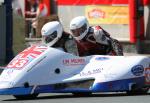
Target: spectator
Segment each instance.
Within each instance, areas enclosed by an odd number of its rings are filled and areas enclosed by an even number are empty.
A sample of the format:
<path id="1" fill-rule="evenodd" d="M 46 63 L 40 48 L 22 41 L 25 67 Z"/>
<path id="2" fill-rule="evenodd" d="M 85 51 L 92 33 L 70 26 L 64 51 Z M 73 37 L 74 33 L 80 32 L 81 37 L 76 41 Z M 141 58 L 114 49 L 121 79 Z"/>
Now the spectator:
<path id="1" fill-rule="evenodd" d="M 25 5 L 26 3 L 25 8 L 25 21 L 26 33 L 26 37 L 28 37 L 32 35 L 33 36 L 35 36 L 35 30 L 36 29 L 32 28 L 32 23 L 35 17 L 36 17 L 37 7 L 38 7 L 37 0 L 26 0 Z"/>
<path id="2" fill-rule="evenodd" d="M 18 0 L 13 0 L 12 3 L 13 12 L 20 16 L 22 16 L 22 12 L 21 7 Z"/>
<path id="3" fill-rule="evenodd" d="M 38 5 L 38 7 L 36 12 L 36 16 L 33 21 L 32 26 L 32 27 L 36 29 L 38 24 L 38 20 L 41 16 L 42 17 L 48 16 L 48 8 L 44 2 L 43 0 L 39 0 Z"/>

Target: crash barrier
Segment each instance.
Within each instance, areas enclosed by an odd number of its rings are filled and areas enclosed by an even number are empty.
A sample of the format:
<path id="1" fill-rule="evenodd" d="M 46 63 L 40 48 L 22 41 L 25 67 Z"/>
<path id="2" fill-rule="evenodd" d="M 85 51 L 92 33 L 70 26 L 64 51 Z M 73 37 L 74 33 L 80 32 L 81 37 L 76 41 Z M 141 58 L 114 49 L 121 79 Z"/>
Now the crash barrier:
<path id="1" fill-rule="evenodd" d="M 41 29 L 45 23 L 52 21 L 59 21 L 59 19 L 57 15 L 50 15 L 52 16 L 44 17 L 39 18 L 37 22 L 38 22 L 37 25 L 38 23 L 36 30 L 36 38 L 40 38 L 41 36 Z"/>

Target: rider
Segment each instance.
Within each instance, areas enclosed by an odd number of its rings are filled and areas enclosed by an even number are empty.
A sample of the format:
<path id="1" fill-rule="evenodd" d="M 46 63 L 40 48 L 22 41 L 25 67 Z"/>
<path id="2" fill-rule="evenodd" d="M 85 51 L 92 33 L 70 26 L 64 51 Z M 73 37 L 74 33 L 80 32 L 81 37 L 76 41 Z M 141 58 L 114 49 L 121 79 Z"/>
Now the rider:
<path id="1" fill-rule="evenodd" d="M 98 54 L 101 55 L 119 55 L 117 56 L 123 55 L 123 51 L 122 47 L 118 41 L 119 40 L 113 39 L 115 38 L 110 37 L 109 33 L 106 32 L 102 27 L 98 26 L 92 26 L 90 27 L 86 17 L 82 16 L 78 16 L 71 20 L 70 25 L 71 36 L 72 35 L 74 37 L 77 44 L 77 45 L 79 56 L 94 55 Z"/>
<path id="2" fill-rule="evenodd" d="M 47 23 L 42 27 L 41 32 L 42 36 L 42 40 L 44 43 L 45 44 L 52 47 L 63 49 L 63 51 L 66 51 L 67 53 L 67 49 L 65 47 L 65 43 L 69 36 L 69 35 L 68 33 L 63 31 L 63 28 L 60 22 L 58 21 L 52 21 Z"/>

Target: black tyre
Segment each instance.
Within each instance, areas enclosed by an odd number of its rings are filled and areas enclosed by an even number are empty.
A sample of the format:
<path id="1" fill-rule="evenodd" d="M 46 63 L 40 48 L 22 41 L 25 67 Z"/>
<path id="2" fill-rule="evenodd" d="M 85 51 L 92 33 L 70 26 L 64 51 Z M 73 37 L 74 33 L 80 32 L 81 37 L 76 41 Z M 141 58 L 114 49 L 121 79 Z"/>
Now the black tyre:
<path id="1" fill-rule="evenodd" d="M 28 99 L 34 99 L 39 95 L 37 94 L 30 94 L 26 95 L 12 95 L 17 99 L 21 100 Z"/>
<path id="2" fill-rule="evenodd" d="M 72 94 L 75 96 L 83 96 L 81 97 L 85 96 L 89 96 L 92 95 L 92 92 L 73 92 Z"/>
<path id="3" fill-rule="evenodd" d="M 149 89 L 148 87 L 146 88 L 142 88 L 134 90 L 128 91 L 127 92 L 128 95 L 138 95 L 147 94 Z"/>

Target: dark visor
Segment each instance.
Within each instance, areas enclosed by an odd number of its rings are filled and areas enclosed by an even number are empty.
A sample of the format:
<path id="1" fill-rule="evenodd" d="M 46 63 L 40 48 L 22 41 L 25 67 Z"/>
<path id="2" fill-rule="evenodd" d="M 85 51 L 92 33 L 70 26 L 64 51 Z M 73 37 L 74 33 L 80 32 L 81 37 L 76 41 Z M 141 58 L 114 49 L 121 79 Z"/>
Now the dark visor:
<path id="1" fill-rule="evenodd" d="M 81 27 L 76 29 L 72 29 L 71 31 L 74 36 L 74 37 L 78 37 L 79 36 L 83 33 L 84 33 L 87 28 L 87 25 L 85 24 Z"/>
<path id="2" fill-rule="evenodd" d="M 57 36 L 57 31 L 54 31 L 53 33 L 47 36 L 45 36 L 45 43 L 48 43 L 54 40 Z"/>

